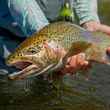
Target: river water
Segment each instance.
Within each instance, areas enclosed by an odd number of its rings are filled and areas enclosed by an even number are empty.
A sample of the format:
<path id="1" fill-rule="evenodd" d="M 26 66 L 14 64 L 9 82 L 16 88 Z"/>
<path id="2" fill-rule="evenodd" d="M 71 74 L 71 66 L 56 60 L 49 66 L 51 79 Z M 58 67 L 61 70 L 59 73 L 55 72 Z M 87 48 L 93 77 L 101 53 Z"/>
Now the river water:
<path id="1" fill-rule="evenodd" d="M 90 70 L 89 75 L 90 79 L 89 80 L 85 80 L 84 76 L 79 75 L 75 78 L 71 77 L 68 75 L 65 76 L 56 80 L 52 80 L 54 81 L 52 82 L 45 80 L 40 76 L 36 78 L 22 80 L 12 81 L 8 80 L 5 76 L 2 70 L 0 70 L 2 75 L 0 75 L 0 110 L 51 110 L 110 110 L 110 67 L 106 65 L 98 64 L 94 64 L 93 68 Z M 109 15 L 110 9 L 110 1 L 108 0 L 100 0 L 99 3 L 99 12 L 100 18 L 103 23 L 108 24 L 110 25 L 110 13 Z M 4 39 L 5 44 L 10 45 L 16 45 L 10 42 L 12 41 L 7 38 L 4 38 Z M 6 68 L 5 64 L 0 64 L 1 67 Z M 13 67 L 9 70 L 12 71 Z M 0 42 L 1 44 L 4 42 Z M 2 40 L 0 40 L 0 41 L 4 41 Z M 2 59 L 0 59 L 0 60 L 4 60 Z"/>

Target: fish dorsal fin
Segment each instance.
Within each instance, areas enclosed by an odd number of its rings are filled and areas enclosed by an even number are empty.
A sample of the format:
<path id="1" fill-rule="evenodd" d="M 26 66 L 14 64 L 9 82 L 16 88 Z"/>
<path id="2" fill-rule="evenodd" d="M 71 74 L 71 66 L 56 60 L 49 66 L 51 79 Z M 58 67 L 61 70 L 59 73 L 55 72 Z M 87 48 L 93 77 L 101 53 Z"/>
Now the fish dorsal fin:
<path id="1" fill-rule="evenodd" d="M 72 43 L 72 44 L 69 50 L 65 56 L 63 60 L 65 60 L 63 61 L 67 60 L 67 58 L 80 53 L 82 52 L 86 52 L 84 51 L 87 50 L 91 45 L 92 47 L 92 43 L 91 43 L 84 41 L 79 41 Z"/>

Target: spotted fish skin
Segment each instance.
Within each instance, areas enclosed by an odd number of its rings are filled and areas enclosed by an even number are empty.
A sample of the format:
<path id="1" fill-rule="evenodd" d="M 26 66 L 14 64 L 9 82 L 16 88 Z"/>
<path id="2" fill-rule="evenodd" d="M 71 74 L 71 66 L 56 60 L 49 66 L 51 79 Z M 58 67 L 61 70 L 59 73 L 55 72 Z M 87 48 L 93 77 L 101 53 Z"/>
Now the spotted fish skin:
<path id="1" fill-rule="evenodd" d="M 59 63 L 60 59 L 66 58 L 66 59 L 71 56 L 77 54 L 81 52 L 85 52 L 86 54 L 87 60 L 93 60 L 99 62 L 106 62 L 108 65 L 109 61 L 108 59 L 105 59 L 106 54 L 105 52 L 106 48 L 110 46 L 110 36 L 100 32 L 95 32 L 93 33 L 89 32 L 82 28 L 74 24 L 67 22 L 55 22 L 57 23 L 52 23 L 45 27 L 40 31 L 37 33 L 36 33 L 29 37 L 16 48 L 14 52 L 6 59 L 6 64 L 11 65 L 16 64 L 14 63 L 22 61 L 27 62 L 29 62 L 35 65 L 37 65 L 38 68 L 36 69 L 40 68 L 39 71 L 40 71 L 45 68 L 49 65 L 54 63 L 56 65 Z M 55 51 L 59 49 L 60 50 L 62 50 L 63 49 L 66 53 L 63 55 L 58 56 Z M 44 49 L 44 44 L 47 43 L 50 48 L 49 49 L 45 48 Z M 52 49 L 54 50 L 51 50 Z"/>

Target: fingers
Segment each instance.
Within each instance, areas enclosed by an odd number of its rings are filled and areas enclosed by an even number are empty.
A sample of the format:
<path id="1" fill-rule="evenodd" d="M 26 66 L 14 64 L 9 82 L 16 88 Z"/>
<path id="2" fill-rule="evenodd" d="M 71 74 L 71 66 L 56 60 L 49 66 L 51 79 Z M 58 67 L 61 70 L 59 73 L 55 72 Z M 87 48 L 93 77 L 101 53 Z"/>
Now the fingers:
<path id="1" fill-rule="evenodd" d="M 110 26 L 105 25 L 101 24 L 99 28 L 99 31 L 101 31 L 109 35 L 110 35 Z"/>
<path id="2" fill-rule="evenodd" d="M 96 31 L 100 31 L 105 33 L 109 35 L 110 35 L 110 26 L 109 26 L 102 24 L 98 23 L 100 22 L 94 21 L 89 21 L 81 25 L 83 26 L 83 27 L 89 31 L 93 32 Z"/>
<path id="3" fill-rule="evenodd" d="M 66 74 L 67 73 L 71 73 L 72 74 L 76 72 L 78 70 L 82 68 L 83 69 L 87 67 L 88 65 L 88 61 L 85 60 L 85 54 L 84 53 L 80 53 L 80 54 L 73 56 L 68 59 L 67 64 L 68 65 L 64 66 L 66 67 L 61 70 L 63 74 L 64 72 Z"/>
<path id="4" fill-rule="evenodd" d="M 76 61 L 77 57 L 76 55 L 74 56 L 73 56 L 69 58 L 68 57 L 68 61 L 66 67 L 76 67 L 77 59 Z"/>
<path id="5" fill-rule="evenodd" d="M 84 53 L 79 53 L 81 54 L 78 54 L 76 59 L 77 63 L 76 64 L 80 66 L 87 65 L 88 63 L 89 62 L 85 61 L 85 57 L 86 57 Z"/>
<path id="6" fill-rule="evenodd" d="M 89 31 L 93 32 L 99 30 L 100 23 L 95 21 L 89 21 L 87 22 L 82 25 L 82 26 Z"/>
<path id="7" fill-rule="evenodd" d="M 73 56 L 68 59 L 68 65 L 75 68 L 85 65 L 88 65 L 88 61 L 85 61 L 85 54 L 84 53 L 80 53 L 80 54 Z"/>

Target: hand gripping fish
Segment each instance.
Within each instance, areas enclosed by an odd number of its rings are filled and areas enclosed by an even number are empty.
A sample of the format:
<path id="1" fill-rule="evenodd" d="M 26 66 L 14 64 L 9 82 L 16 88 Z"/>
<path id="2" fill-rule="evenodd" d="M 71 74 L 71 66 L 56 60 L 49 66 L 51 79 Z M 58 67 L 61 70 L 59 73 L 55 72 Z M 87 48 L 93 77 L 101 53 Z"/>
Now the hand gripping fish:
<path id="1" fill-rule="evenodd" d="M 38 32 L 29 37 L 18 46 L 13 53 L 11 53 L 6 60 L 6 64 L 9 66 L 15 66 L 15 67 L 20 69 L 20 71 L 10 74 L 9 77 L 11 79 L 19 79 L 31 76 L 32 75 L 38 76 L 39 75 L 44 73 L 48 73 L 49 71 L 53 71 L 64 66 L 65 65 L 68 58 L 69 57 L 77 54 L 81 52 L 84 52 L 86 56 L 86 60 L 91 61 L 93 61 L 101 63 L 110 64 L 109 55 L 107 55 L 106 50 L 106 48 L 110 46 L 110 36 L 100 32 L 94 32 L 92 33 L 74 24 L 72 24 L 68 22 L 54 22 L 56 23 L 52 23 L 42 29 Z"/>

